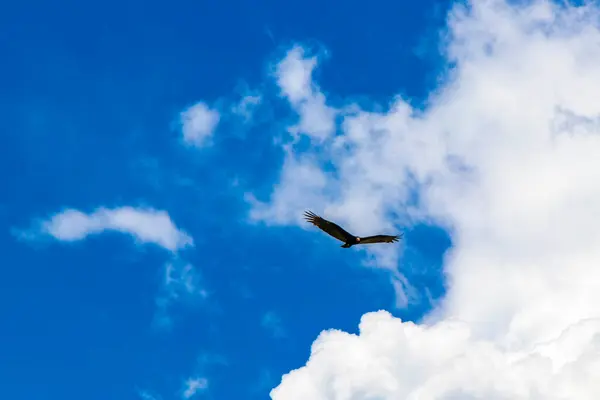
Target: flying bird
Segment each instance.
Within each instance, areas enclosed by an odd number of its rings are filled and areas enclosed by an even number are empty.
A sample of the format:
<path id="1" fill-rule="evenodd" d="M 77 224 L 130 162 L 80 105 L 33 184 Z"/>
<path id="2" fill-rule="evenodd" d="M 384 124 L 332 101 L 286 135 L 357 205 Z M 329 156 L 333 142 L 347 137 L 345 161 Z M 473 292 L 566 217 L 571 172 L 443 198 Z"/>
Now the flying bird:
<path id="1" fill-rule="evenodd" d="M 342 248 L 348 248 L 354 245 L 362 244 L 383 243 L 389 243 L 396 242 L 403 235 L 377 235 L 364 237 L 360 237 L 353 235 L 346 231 L 338 225 L 319 216 L 310 211 L 305 211 L 304 215 L 306 220 L 319 228 L 333 237 L 343 242 Z"/>

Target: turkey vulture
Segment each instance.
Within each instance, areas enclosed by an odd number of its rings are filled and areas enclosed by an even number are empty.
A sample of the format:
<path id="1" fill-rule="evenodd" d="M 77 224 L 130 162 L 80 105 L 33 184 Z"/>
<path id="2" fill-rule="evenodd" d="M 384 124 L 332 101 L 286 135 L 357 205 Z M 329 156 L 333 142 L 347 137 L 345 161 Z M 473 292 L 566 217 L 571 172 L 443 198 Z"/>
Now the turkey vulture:
<path id="1" fill-rule="evenodd" d="M 343 242 L 342 248 L 348 248 L 354 245 L 362 244 L 381 243 L 389 243 L 396 242 L 403 235 L 397 235 L 393 236 L 389 235 L 377 235 L 365 237 L 360 237 L 352 235 L 336 224 L 317 215 L 310 211 L 306 211 L 304 215 L 307 221 L 313 224 L 333 237 Z"/>

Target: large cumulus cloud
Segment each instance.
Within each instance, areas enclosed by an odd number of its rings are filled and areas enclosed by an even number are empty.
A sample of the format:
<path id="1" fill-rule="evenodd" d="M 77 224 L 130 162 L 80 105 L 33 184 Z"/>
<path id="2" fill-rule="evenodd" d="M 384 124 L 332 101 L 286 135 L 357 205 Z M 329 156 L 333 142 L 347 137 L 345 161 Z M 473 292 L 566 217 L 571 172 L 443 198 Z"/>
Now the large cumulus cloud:
<path id="1" fill-rule="evenodd" d="M 364 315 L 358 336 L 326 330 L 315 342 L 307 365 L 289 373 L 271 393 L 272 399 L 593 399 L 600 393 L 600 236 L 597 221 L 600 214 L 600 53 L 599 7 L 592 5 L 571 8 L 544 1 L 519 3 L 496 0 L 478 0 L 451 10 L 444 49 L 448 65 L 453 65 L 423 111 L 399 97 L 381 113 L 350 104 L 332 109 L 310 77 L 315 61 L 296 49 L 290 51 L 280 72 L 291 71 L 302 79 L 292 85 L 292 76 L 280 77 L 278 81 L 320 100 L 310 108 L 299 109 L 301 121 L 312 121 L 310 125 L 299 124 L 294 132 L 312 139 L 310 150 L 299 152 L 288 146 L 280 182 L 266 203 L 255 202 L 252 217 L 280 224 L 297 224 L 305 204 L 297 201 L 299 192 L 311 200 L 311 207 L 361 232 L 430 219 L 452 231 L 454 246 L 445 262 L 448 295 L 421 325 L 401 321 L 382 311 Z M 379 264 L 395 271 L 399 255 L 385 250 Z M 342 116 L 337 135 L 332 127 L 336 116 Z M 334 168 L 322 169 L 326 161 Z"/>

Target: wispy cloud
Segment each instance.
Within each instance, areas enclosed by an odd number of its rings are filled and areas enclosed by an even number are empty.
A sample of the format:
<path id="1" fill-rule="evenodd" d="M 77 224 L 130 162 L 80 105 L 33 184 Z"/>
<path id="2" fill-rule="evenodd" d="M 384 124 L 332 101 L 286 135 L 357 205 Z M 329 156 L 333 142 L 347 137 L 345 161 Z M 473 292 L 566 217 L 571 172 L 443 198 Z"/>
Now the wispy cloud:
<path id="1" fill-rule="evenodd" d="M 208 388 L 208 381 L 206 378 L 198 377 L 193 377 L 195 378 L 190 378 L 185 382 L 182 397 L 187 400 L 204 391 Z"/>
<path id="2" fill-rule="evenodd" d="M 155 210 L 150 208 L 137 208 L 126 206 L 112 209 L 104 208 L 99 208 L 89 214 L 75 209 L 67 209 L 52 216 L 47 220 L 43 221 L 31 230 L 20 233 L 24 238 L 34 238 L 40 235 L 49 235 L 57 240 L 70 242 L 82 240 L 91 235 L 96 235 L 106 231 L 115 231 L 130 235 L 139 243 L 152 243 L 173 252 L 193 244 L 193 239 L 186 233 L 178 229 L 172 221 L 167 212 Z"/>
<path id="3" fill-rule="evenodd" d="M 218 125 L 221 117 L 219 111 L 211 108 L 205 102 L 199 102 L 183 111 L 180 115 L 180 120 L 183 137 L 184 142 L 189 145 L 197 147 L 201 147 L 207 145 L 211 137 Z"/>
<path id="4" fill-rule="evenodd" d="M 165 267 L 165 286 L 174 297 L 178 297 L 182 294 L 186 294 L 190 295 L 199 294 L 205 297 L 209 294 L 201 287 L 200 277 L 198 273 L 191 264 L 178 265 L 178 263 L 168 263 Z"/>
<path id="5" fill-rule="evenodd" d="M 209 293 L 203 281 L 199 270 L 192 265 L 181 260 L 175 259 L 164 266 L 164 278 L 162 283 L 160 292 L 156 299 L 157 310 L 154 319 L 154 326 L 163 329 L 167 329 L 171 328 L 173 323 L 170 313 L 170 308 L 173 304 L 182 302 L 192 306 L 197 306 L 208 299 Z"/>
<path id="6" fill-rule="evenodd" d="M 139 390 L 138 388 L 137 392 L 139 396 L 142 400 L 162 400 L 162 397 L 158 395 L 156 395 L 146 390 Z"/>
<path id="7" fill-rule="evenodd" d="M 201 394 L 208 394 L 210 381 L 210 376 L 215 373 L 219 374 L 222 372 L 216 372 L 217 369 L 223 369 L 223 367 L 228 367 L 229 363 L 225 357 L 219 354 L 214 353 L 209 350 L 201 352 L 193 372 L 189 374 L 180 392 L 181 397 L 186 400 Z"/>
<path id="8" fill-rule="evenodd" d="M 257 92 L 255 93 L 251 93 L 244 95 L 240 101 L 232 106 L 231 111 L 233 114 L 243 118 L 246 123 L 251 121 L 256 110 L 260 105 L 262 101 L 262 96 Z"/>

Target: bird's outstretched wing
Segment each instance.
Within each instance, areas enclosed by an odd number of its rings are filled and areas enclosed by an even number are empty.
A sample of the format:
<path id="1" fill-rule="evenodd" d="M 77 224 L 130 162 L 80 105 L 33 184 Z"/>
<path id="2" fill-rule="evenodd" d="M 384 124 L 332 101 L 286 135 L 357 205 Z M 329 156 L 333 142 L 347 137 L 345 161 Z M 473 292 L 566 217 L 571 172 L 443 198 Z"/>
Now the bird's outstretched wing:
<path id="1" fill-rule="evenodd" d="M 352 239 L 354 236 L 349 233 L 342 228 L 338 225 L 319 216 L 315 214 L 310 211 L 306 211 L 304 215 L 307 221 L 313 224 L 319 228 L 333 237 L 345 243 Z"/>
<path id="2" fill-rule="evenodd" d="M 360 240 L 359 244 L 381 243 L 389 243 L 396 242 L 403 236 L 401 235 L 373 235 L 375 236 L 362 237 Z"/>

